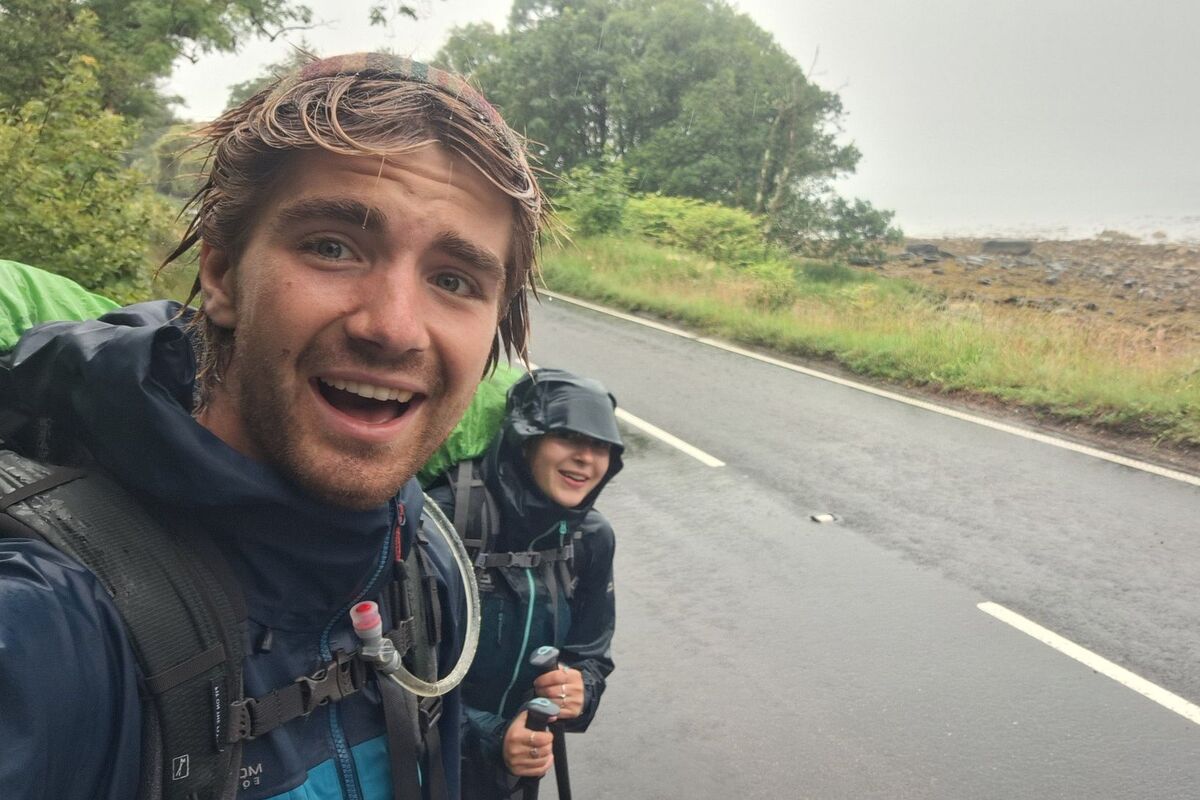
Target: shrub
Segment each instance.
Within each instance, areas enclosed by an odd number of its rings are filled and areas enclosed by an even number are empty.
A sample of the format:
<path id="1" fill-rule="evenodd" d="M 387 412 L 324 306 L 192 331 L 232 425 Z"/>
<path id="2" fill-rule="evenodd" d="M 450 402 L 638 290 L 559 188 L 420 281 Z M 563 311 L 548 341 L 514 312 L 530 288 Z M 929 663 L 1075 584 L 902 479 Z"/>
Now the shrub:
<path id="1" fill-rule="evenodd" d="M 895 212 L 876 208 L 867 201 L 857 198 L 852 202 L 833 194 L 824 197 L 808 195 L 795 197 L 771 217 L 770 238 L 794 252 L 818 258 L 854 258 L 878 261 L 882 259 L 885 245 L 901 241 L 902 230 L 891 225 Z"/>
<path id="2" fill-rule="evenodd" d="M 595 236 L 620 230 L 628 197 L 629 178 L 623 166 L 618 162 L 611 162 L 597 168 L 586 166 L 576 167 L 563 176 L 563 186 L 555 202 L 566 224 L 573 230 L 583 236 Z"/>
<path id="3" fill-rule="evenodd" d="M 746 268 L 745 273 L 756 285 L 751 295 L 753 302 L 758 306 L 769 311 L 776 311 L 791 307 L 795 302 L 798 296 L 795 271 L 788 262 L 772 259 L 755 263 Z"/>
<path id="4" fill-rule="evenodd" d="M 857 283 L 872 280 L 874 276 L 869 273 L 853 269 L 836 262 L 813 260 L 806 260 L 801 263 L 800 272 L 806 280 L 820 283 L 838 285 L 849 283 Z"/>
<path id="5" fill-rule="evenodd" d="M 770 249 L 763 239 L 761 219 L 744 210 L 688 198 L 654 195 L 629 198 L 625 215 L 625 229 L 663 244 L 702 254 L 716 261 L 743 267 L 767 257 Z"/>

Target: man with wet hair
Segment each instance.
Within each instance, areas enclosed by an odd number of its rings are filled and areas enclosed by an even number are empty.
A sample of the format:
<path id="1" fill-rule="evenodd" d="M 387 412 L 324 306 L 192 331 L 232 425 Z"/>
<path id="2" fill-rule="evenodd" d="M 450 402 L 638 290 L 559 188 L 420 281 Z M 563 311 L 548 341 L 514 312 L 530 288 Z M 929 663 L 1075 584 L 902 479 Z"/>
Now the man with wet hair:
<path id="1" fill-rule="evenodd" d="M 447 546 L 421 531 L 422 497 L 413 476 L 458 421 L 480 379 L 504 350 L 525 355 L 527 327 L 526 287 L 532 288 L 535 251 L 545 221 L 544 199 L 524 154 L 524 144 L 476 90 L 459 78 L 409 60 L 367 53 L 312 62 L 212 122 L 202 133 L 211 152 L 193 218 L 170 262 L 199 249 L 194 313 L 175 304 L 149 303 L 113 312 L 96 321 L 33 328 L 0 360 L 0 403 L 39 422 L 40 442 L 55 441 L 56 432 L 73 458 L 104 472 L 199 550 L 218 555 L 245 601 L 243 696 L 231 706 L 214 689 L 214 748 L 241 747 L 241 758 L 216 784 L 197 783 L 186 759 L 160 763 L 139 693 L 168 678 L 148 680 L 139 653 L 103 581 L 72 558 L 34 538 L 0 538 L 0 798 L 457 798 L 460 712 L 457 690 L 444 696 L 437 708 L 408 697 L 409 750 L 385 709 L 395 690 L 340 660 L 358 647 L 347 611 L 377 600 L 383 618 L 412 633 L 413 648 L 404 663 L 431 680 L 456 662 L 463 643 L 462 582 L 452 568 Z"/>

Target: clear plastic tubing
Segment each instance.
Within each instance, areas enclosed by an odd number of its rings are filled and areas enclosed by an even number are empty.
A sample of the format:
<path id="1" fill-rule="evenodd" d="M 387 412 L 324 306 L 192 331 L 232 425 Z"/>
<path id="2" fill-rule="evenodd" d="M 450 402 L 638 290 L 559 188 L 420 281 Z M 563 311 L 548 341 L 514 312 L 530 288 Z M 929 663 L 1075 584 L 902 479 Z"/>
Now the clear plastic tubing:
<path id="1" fill-rule="evenodd" d="M 357 603 L 350 612 L 356 633 L 363 642 L 361 656 L 375 663 L 381 674 L 395 681 L 410 692 L 420 696 L 431 697 L 443 695 L 455 688 L 464 679 L 477 651 L 480 626 L 480 598 L 472 564 L 464 546 L 445 515 L 432 499 L 425 495 L 425 509 L 434 530 L 447 544 L 462 581 L 467 600 L 467 620 L 463 649 L 454 667 L 443 677 L 433 682 L 422 680 L 406 669 L 390 641 L 382 638 L 382 622 L 375 602 Z"/>

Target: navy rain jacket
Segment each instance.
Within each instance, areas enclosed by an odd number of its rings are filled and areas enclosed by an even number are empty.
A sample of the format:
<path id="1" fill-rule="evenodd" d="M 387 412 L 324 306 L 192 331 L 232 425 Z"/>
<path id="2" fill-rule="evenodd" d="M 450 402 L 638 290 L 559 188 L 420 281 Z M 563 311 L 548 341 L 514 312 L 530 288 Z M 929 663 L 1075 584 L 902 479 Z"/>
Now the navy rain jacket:
<path id="1" fill-rule="evenodd" d="M 33 329 L 0 362 L 0 406 L 22 405 L 76 426 L 81 440 L 102 467 L 133 493 L 157 500 L 198 521 L 224 554 L 245 595 L 250 618 L 244 667 L 246 696 L 260 696 L 317 670 L 335 650 L 357 648 L 347 609 L 361 599 L 376 599 L 394 569 L 394 533 L 407 553 L 421 513 L 422 495 L 413 480 L 389 504 L 367 511 L 351 511 L 316 502 L 271 469 L 234 451 L 190 417 L 195 366 L 191 345 L 179 324 L 167 321 L 179 310 L 175 304 L 147 303 L 109 314 L 94 322 L 50 324 Z M 6 800 L 130 800 L 136 796 L 140 769 L 161 766 L 140 764 L 140 715 L 137 665 L 117 611 L 94 576 L 47 545 L 31 540 L 0 540 L 0 796 Z M 384 720 L 376 689 L 372 686 L 245 744 L 239 798 L 391 799 Z M 444 544 L 434 535 L 430 550 L 445 608 L 440 662 L 443 673 L 456 661 L 461 644 L 462 588 Z M 460 703 L 457 690 L 447 697 L 439 726 L 450 797 L 458 795 Z M 270 630 L 270 651 L 256 646 Z"/>
<path id="2" fill-rule="evenodd" d="M 464 740 L 466 797 L 505 797 L 507 776 L 501 752 L 503 736 L 524 702 L 531 698 L 535 672 L 527 660 L 536 648 L 549 644 L 559 649 L 561 662 L 582 672 L 586 699 L 579 717 L 563 722 L 566 731 L 584 732 L 595 715 L 613 665 L 611 643 L 615 628 L 615 600 L 613 586 L 614 533 L 608 521 L 593 505 L 603 488 L 622 468 L 622 445 L 613 410 L 616 402 L 600 383 L 558 369 L 540 369 L 521 379 L 510 389 L 506 418 L 488 449 L 478 461 L 478 469 L 501 514 L 495 543 L 487 549 L 496 553 L 551 549 L 571 540 L 575 532 L 573 567 L 575 590 L 570 601 L 562 594 L 552 603 L 551 586 L 541 568 L 492 567 L 479 579 L 482 611 L 479 651 L 463 684 L 466 713 Z M 608 473 L 577 508 L 564 508 L 551 500 L 535 485 L 524 450 L 531 439 L 553 430 L 570 430 L 612 443 Z M 428 492 L 452 520 L 457 499 L 450 485 L 457 471 L 453 467 Z"/>

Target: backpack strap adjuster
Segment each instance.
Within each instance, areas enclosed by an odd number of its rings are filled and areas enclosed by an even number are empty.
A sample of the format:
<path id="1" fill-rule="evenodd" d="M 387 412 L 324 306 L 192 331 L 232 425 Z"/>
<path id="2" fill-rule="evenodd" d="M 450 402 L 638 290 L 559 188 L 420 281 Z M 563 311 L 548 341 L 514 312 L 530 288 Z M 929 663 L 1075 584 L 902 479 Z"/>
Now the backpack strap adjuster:
<path id="1" fill-rule="evenodd" d="M 570 561 L 574 554 L 574 544 L 567 544 L 561 547 L 548 550 L 493 553 L 480 553 L 475 560 L 475 566 L 481 569 L 514 567 L 525 568 L 535 568 L 545 563 Z"/>
<path id="2" fill-rule="evenodd" d="M 306 716 L 318 707 L 333 702 L 339 701 L 345 697 L 358 691 L 362 681 L 355 677 L 355 665 L 357 660 L 342 651 L 338 651 L 333 662 L 309 676 L 298 677 L 295 682 L 300 692 L 302 715 Z"/>
<path id="3" fill-rule="evenodd" d="M 230 703 L 231 721 L 229 737 L 231 743 L 241 740 L 252 740 L 294 719 L 309 715 L 320 706 L 339 701 L 359 691 L 365 681 L 366 668 L 364 664 L 352 654 L 340 651 L 334 653 L 334 660 L 312 674 L 298 678 L 291 684 L 257 698 L 248 698 Z"/>
<path id="4" fill-rule="evenodd" d="M 420 697 L 418 704 L 418 721 L 422 737 L 426 736 L 430 730 L 435 728 L 442 716 L 443 709 L 442 696 L 434 697 Z"/>
<path id="5" fill-rule="evenodd" d="M 526 551 L 524 552 L 513 552 L 505 554 L 492 554 L 503 558 L 506 554 L 508 557 L 507 563 L 503 566 L 526 568 L 537 568 L 542 562 L 542 554 L 539 552 Z M 489 566 L 495 566 L 490 563 Z"/>

